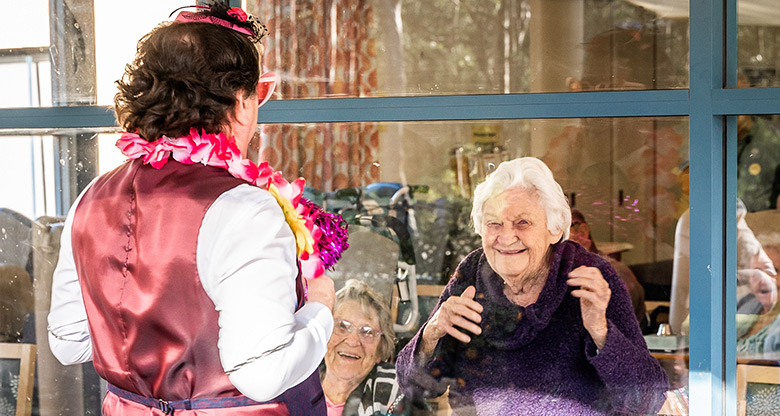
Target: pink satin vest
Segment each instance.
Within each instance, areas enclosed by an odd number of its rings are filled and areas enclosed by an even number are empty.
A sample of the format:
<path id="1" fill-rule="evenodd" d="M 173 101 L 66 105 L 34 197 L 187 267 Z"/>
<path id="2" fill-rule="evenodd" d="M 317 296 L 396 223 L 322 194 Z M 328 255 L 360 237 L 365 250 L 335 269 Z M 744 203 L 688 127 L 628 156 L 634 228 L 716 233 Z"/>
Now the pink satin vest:
<path id="1" fill-rule="evenodd" d="M 93 363 L 99 375 L 115 386 L 143 396 L 172 401 L 191 398 L 216 398 L 241 394 L 230 382 L 221 365 L 217 346 L 218 334 L 218 314 L 201 284 L 196 265 L 197 236 L 205 213 L 217 197 L 224 192 L 246 182 L 233 177 L 223 169 L 199 165 L 184 165 L 171 160 L 159 171 L 137 160 L 125 164 L 97 180 L 82 198 L 75 212 L 72 231 L 73 253 L 86 308 L 93 345 Z M 236 408 L 229 414 L 278 414 L 280 404 L 270 404 L 270 412 Z"/>

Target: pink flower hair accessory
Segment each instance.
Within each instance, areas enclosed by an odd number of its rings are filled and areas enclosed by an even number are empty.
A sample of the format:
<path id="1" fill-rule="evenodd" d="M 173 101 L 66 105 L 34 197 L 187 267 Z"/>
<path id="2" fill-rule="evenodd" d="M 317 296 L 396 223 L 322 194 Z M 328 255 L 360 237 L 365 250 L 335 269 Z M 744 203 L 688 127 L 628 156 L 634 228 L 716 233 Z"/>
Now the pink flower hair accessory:
<path id="1" fill-rule="evenodd" d="M 248 17 L 248 16 L 241 8 L 235 7 L 230 7 L 232 8 L 228 9 L 227 14 L 234 17 L 238 20 L 242 22 L 246 22 Z"/>
<path id="2" fill-rule="evenodd" d="M 148 164 L 159 170 L 172 158 L 181 164 L 201 164 L 226 169 L 232 176 L 246 181 L 270 192 L 280 206 L 295 237 L 296 251 L 303 276 L 309 278 L 315 278 L 324 274 L 325 269 L 331 269 L 349 246 L 346 222 L 339 216 L 325 212 L 317 205 L 302 197 L 305 184 L 305 178 L 298 178 L 291 183 L 284 179 L 281 172 L 275 171 L 266 162 L 256 165 L 248 159 L 243 158 L 234 140 L 227 138 L 224 133 L 207 134 L 191 128 L 188 135 L 175 138 L 164 136 L 152 142 L 148 142 L 137 134 L 125 132 L 115 144 L 129 160 L 142 158 L 144 164 Z"/>
<path id="3" fill-rule="evenodd" d="M 172 12 L 169 17 L 178 11 L 184 8 L 195 8 L 200 10 L 195 12 L 185 11 L 180 12 L 173 22 L 186 23 L 194 22 L 215 24 L 235 31 L 250 37 L 251 41 L 255 44 L 267 35 L 268 31 L 265 25 L 256 17 L 247 13 L 240 8 L 236 7 L 227 8 L 227 6 L 220 4 L 208 6 L 199 5 L 179 7 Z"/>

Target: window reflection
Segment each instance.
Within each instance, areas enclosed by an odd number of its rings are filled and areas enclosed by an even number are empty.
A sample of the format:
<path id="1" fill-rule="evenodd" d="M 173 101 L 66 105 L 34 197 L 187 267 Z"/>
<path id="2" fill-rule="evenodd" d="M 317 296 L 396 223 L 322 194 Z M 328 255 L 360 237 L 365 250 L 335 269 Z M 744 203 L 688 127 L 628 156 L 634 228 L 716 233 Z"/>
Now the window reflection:
<path id="1" fill-rule="evenodd" d="M 55 206 L 54 165 L 59 162 L 54 156 L 53 141 L 51 136 L 0 136 L 1 144 L 0 163 L 7 178 L 12 180 L 4 180 L 0 185 L 0 207 L 13 210 L 30 219 L 45 215 L 55 215 Z"/>
<path id="2" fill-rule="evenodd" d="M 683 118 L 643 118 L 424 123 L 371 123 L 261 126 L 260 160 L 281 161 L 287 176 L 301 175 L 315 164 L 326 168 L 316 169 L 317 186 L 309 181 L 308 197 L 322 203 L 327 210 L 342 214 L 350 225 L 351 247 L 331 274 L 339 285 L 352 277 L 366 281 L 389 297 L 401 298 L 409 292 L 409 276 L 414 276 L 420 289 L 446 284 L 458 263 L 481 242 L 469 223 L 473 188 L 501 161 L 529 154 L 543 159 L 552 169 L 573 206 L 586 213 L 593 238 L 603 253 L 621 259 L 644 291 L 647 342 L 664 365 L 682 404 L 687 382 L 686 345 L 681 336 L 655 337 L 659 323 L 668 322 L 675 229 L 679 215 L 687 209 L 688 191 L 683 172 L 687 158 L 687 121 Z M 418 294 L 414 302 L 405 299 L 398 304 L 397 325 L 407 325 L 396 332 L 402 344 L 411 337 L 433 308 L 436 300 Z M 333 166 L 340 155 L 350 155 L 345 166 L 364 168 L 342 172 Z M 320 149 L 314 143 L 331 142 L 331 147 Z"/>
<path id="3" fill-rule="evenodd" d="M 780 212 L 777 208 L 780 185 L 780 127 L 778 116 L 740 115 L 738 119 L 737 168 L 737 290 L 737 308 L 736 323 L 739 407 L 749 414 L 771 411 L 776 408 L 774 397 L 777 393 L 778 378 L 770 372 L 777 372 L 780 359 L 780 304 L 777 299 L 778 287 L 777 271 L 780 267 Z M 756 380 L 751 374 L 756 371 L 769 375 L 768 379 Z M 768 384 L 754 383 L 761 380 Z"/>
<path id="4" fill-rule="evenodd" d="M 583 90 L 663 89 L 687 87 L 687 16 L 668 17 L 645 2 L 592 0 L 568 1 L 510 0 L 470 0 L 458 2 L 379 1 L 365 2 L 346 0 L 336 3 L 279 1 L 271 2 L 251 0 L 246 7 L 266 22 L 269 28 L 264 66 L 282 76 L 276 98 L 302 98 L 550 92 L 574 90 L 567 79 L 579 80 Z M 173 8 L 190 4 L 179 0 L 143 1 L 128 9 L 113 3 L 78 1 L 53 1 L 48 9 L 43 2 L 30 13 L 43 13 L 41 23 L 51 17 L 49 26 L 33 25 L 26 29 L 36 34 L 21 38 L 11 25 L 0 25 L 2 39 L 19 39 L 20 44 L 0 45 L 0 75 L 15 100 L 0 102 L 1 107 L 18 107 L 55 105 L 112 104 L 113 82 L 121 76 L 124 64 L 132 59 L 137 38 L 165 19 Z M 629 39 L 611 38 L 603 45 L 599 71 L 607 80 L 589 81 L 587 51 L 599 36 L 617 30 L 630 32 Z M 641 45 L 641 55 L 628 56 L 621 52 L 626 44 Z M 114 30 L 118 15 L 134 24 L 121 31 Z M 651 75 L 638 77 L 625 73 L 627 68 L 641 68 Z M 766 44 L 765 35 L 750 37 L 749 44 Z M 769 52 L 762 52 L 765 66 Z M 35 68 L 27 68 L 30 57 Z"/>
<path id="5" fill-rule="evenodd" d="M 262 125 L 258 130 L 257 157 L 283 168 L 286 177 L 307 176 L 306 195 L 329 211 L 340 213 L 350 225 L 350 250 L 331 273 L 339 286 L 352 277 L 365 281 L 385 297 L 394 313 L 399 348 L 421 326 L 435 304 L 437 297 L 460 261 L 481 243 L 470 224 L 472 189 L 501 161 L 527 155 L 539 157 L 549 164 L 572 205 L 585 214 L 593 240 L 604 254 L 617 257 L 628 267 L 644 290 L 648 321 L 655 318 L 655 327 L 650 323 L 644 328 L 650 348 L 667 348 L 652 337 L 658 323 L 666 321 L 663 311 L 656 308 L 668 304 L 676 217 L 687 201 L 687 191 L 677 179 L 687 146 L 687 120 L 683 118 L 641 118 L 609 119 L 513 120 L 393 123 L 345 123 L 298 125 Z M 56 262 L 56 247 L 61 221 L 51 214 L 40 216 L 31 211 L 25 214 L 39 230 L 31 243 L 32 263 L 20 262 L 29 266 L 38 300 L 45 302 L 47 282 Z M 65 386 L 49 382 L 71 375 L 59 374 L 44 344 L 39 343 L 39 385 L 42 401 L 61 393 Z M 90 145 L 99 147 L 100 173 L 105 171 L 111 159 L 113 134 L 102 134 Z M 677 386 L 685 385 L 687 371 L 681 357 L 665 365 Z M 38 325 L 45 325 L 46 305 L 36 303 L 35 323 L 26 335 L 33 336 Z M 63 157 L 60 163 L 77 171 L 78 157 Z M 82 389 L 101 391 L 98 379 L 92 379 Z M 18 170 L 5 163 L 6 176 L 21 177 Z M 56 132 L 55 137 L 69 137 L 73 132 Z M 47 182 L 48 189 L 61 190 L 55 182 Z M 5 240 L 16 244 L 22 241 L 8 235 Z M 43 146 L 52 149 L 56 141 L 44 141 Z M 65 370 L 87 372 L 86 368 Z M 13 142 L 4 137 L 5 147 Z"/>
<path id="6" fill-rule="evenodd" d="M 684 77 L 679 76 L 675 70 L 683 66 L 683 62 L 675 62 L 671 54 L 669 34 L 664 34 L 657 26 L 648 26 L 640 29 L 626 28 L 611 29 L 595 34 L 585 42 L 581 80 L 571 77 L 567 79 L 569 89 L 573 91 L 626 90 L 660 89 L 676 88 L 685 85 Z"/>
<path id="7" fill-rule="evenodd" d="M 503 0 L 448 3 L 406 1 L 345 3 L 334 6 L 292 7 L 292 3 L 281 0 L 275 3 L 249 1 L 248 8 L 268 21 L 271 29 L 266 66 L 282 74 L 281 98 L 294 98 L 543 92 L 574 90 L 567 78 L 582 80 L 582 90 L 683 88 L 687 86 L 687 6 L 652 0 L 553 2 L 529 0 Z M 110 105 L 113 94 L 107 86 L 121 75 L 122 66 L 133 54 L 135 40 L 183 3 L 177 0 L 134 3 L 139 7 L 121 10 L 124 18 L 138 22 L 127 30 L 116 32 L 112 24 L 119 11 L 113 3 L 70 2 L 67 7 L 55 1 L 53 12 L 41 1 L 32 2 L 28 11 L 34 17 L 21 31 L 14 20 L 0 26 L 5 41 L 0 47 L 0 74 L 4 82 L 1 107 L 45 106 L 52 102 L 69 105 L 91 103 Z M 747 80 L 743 87 L 773 87 L 778 85 L 778 15 L 768 0 L 739 0 L 738 70 Z M 619 75 L 625 63 L 616 55 L 604 60 L 615 80 L 588 84 L 585 80 L 583 54 L 594 36 L 618 28 L 651 35 L 646 44 L 648 54 L 671 56 L 670 65 L 642 58 L 643 66 L 654 73 L 653 82 L 641 82 Z M 50 23 L 69 30 L 55 30 L 49 37 L 48 15 L 57 16 Z M 556 17 L 550 25 L 547 15 Z M 35 69 L 28 69 L 30 58 Z"/>
<path id="8" fill-rule="evenodd" d="M 780 196 L 780 126 L 777 121 L 777 116 L 742 115 L 738 117 L 737 152 L 737 187 L 738 203 L 737 216 L 738 311 L 750 315 L 763 315 L 761 321 L 770 320 L 777 300 L 776 273 L 780 260 L 777 256 L 778 248 L 775 241 L 780 235 L 780 229 L 770 224 L 772 218 L 779 218 L 775 214 L 780 213 L 777 209 Z M 738 340 L 738 348 L 746 352 L 750 351 L 755 352 L 779 350 L 780 345 L 762 345 L 754 335 L 762 330 L 768 331 L 767 326 L 756 323 Z"/>
<path id="9" fill-rule="evenodd" d="M 780 195 L 780 126 L 777 117 L 768 116 L 739 115 L 738 120 L 738 142 L 737 146 L 738 174 L 738 196 L 746 206 L 747 211 L 752 212 L 777 208 Z"/>
<path id="10" fill-rule="evenodd" d="M 319 3 L 303 8 L 294 8 L 289 0 L 274 2 L 249 2 L 259 16 L 267 16 L 271 36 L 267 44 L 265 65 L 282 74 L 281 98 L 303 98 L 401 95 L 488 94 L 567 91 L 567 77 L 580 79 L 589 64 L 582 57 L 595 36 L 619 28 L 632 32 L 627 39 L 607 39 L 602 48 L 603 56 L 597 58 L 604 67 L 599 70 L 609 79 L 611 73 L 615 81 L 600 84 L 603 89 L 660 89 L 685 87 L 687 83 L 687 23 L 684 19 L 667 20 L 644 8 L 625 1 L 616 2 L 599 0 L 565 1 L 508 0 L 445 2 L 396 1 L 392 2 L 341 2 L 338 8 Z M 629 56 L 620 53 L 631 38 L 642 44 L 641 55 Z M 653 73 L 639 80 L 620 74 L 629 65 Z M 656 56 L 674 56 L 673 62 L 657 62 Z"/>
<path id="11" fill-rule="evenodd" d="M 777 73 L 780 61 L 780 16 L 774 3 L 764 0 L 737 0 L 738 17 L 737 40 L 738 74 L 745 77 L 747 81 L 740 84 L 739 88 L 763 88 L 780 86 L 780 78 Z"/>
<path id="12" fill-rule="evenodd" d="M 738 88 L 760 88 L 780 86 L 780 78 L 777 73 L 780 62 L 780 14 L 774 1 L 770 0 L 736 0 L 737 18 L 737 70 L 739 76 L 745 76 L 746 82 L 738 84 Z M 675 2 L 656 0 L 629 0 L 634 4 L 656 14 L 657 18 L 672 21 L 683 21 L 688 19 L 689 10 L 689 2 Z"/>
<path id="13" fill-rule="evenodd" d="M 777 303 L 777 271 L 780 264 L 778 253 L 780 238 L 780 212 L 777 207 L 780 184 L 780 131 L 776 116 L 743 115 L 738 117 L 737 192 L 739 206 L 737 212 L 737 264 L 738 268 L 737 309 L 737 350 L 746 353 L 780 353 L 780 340 L 773 333 L 780 331 L 780 322 L 777 318 L 780 308 Z"/>

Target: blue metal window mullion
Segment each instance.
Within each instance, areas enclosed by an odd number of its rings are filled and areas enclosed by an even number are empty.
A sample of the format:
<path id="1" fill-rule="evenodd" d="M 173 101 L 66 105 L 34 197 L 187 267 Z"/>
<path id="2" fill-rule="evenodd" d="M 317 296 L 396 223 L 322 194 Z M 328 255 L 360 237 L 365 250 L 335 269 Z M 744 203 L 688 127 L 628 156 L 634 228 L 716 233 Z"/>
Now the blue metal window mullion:
<path id="1" fill-rule="evenodd" d="M 670 90 L 624 91 L 568 93 L 525 93 L 519 94 L 400 97 L 373 97 L 306 100 L 300 99 L 268 102 L 259 112 L 259 123 L 265 123 L 415 121 L 564 118 L 593 117 L 668 116 L 684 116 L 688 114 L 688 93 L 685 89 Z"/>
<path id="2" fill-rule="evenodd" d="M 393 122 L 400 121 L 482 120 L 493 119 L 539 119 L 593 117 L 687 116 L 689 109 L 689 97 L 687 89 L 665 90 L 565 93 L 552 93 L 407 97 L 388 97 L 309 99 L 270 101 L 260 108 L 259 123 Z M 26 108 L 0 109 L 0 131 L 6 129 L 31 129 L 106 128 L 117 127 L 111 107 L 82 106 L 77 107 Z"/>
<path id="3" fill-rule="evenodd" d="M 723 296 L 723 354 L 724 376 L 724 415 L 737 415 L 736 376 L 736 308 L 737 298 L 736 294 L 737 266 L 736 206 L 737 192 L 737 116 L 726 116 L 726 120 L 724 185 L 725 191 L 723 216 L 725 225 L 723 234 L 725 253 Z M 724 7 L 723 26 L 723 48 L 724 88 L 729 89 L 737 88 L 737 52 L 738 48 L 737 39 L 737 0 L 726 0 Z"/>
<path id="4" fill-rule="evenodd" d="M 724 354 L 723 282 L 724 178 L 723 117 L 713 114 L 712 92 L 723 87 L 723 38 L 724 0 L 691 0 L 690 5 L 690 167 L 690 294 L 690 358 L 689 363 L 690 415 L 724 415 Z"/>
<path id="5" fill-rule="evenodd" d="M 725 172 L 724 177 L 725 187 L 724 204 L 722 212 L 724 217 L 723 244 L 725 249 L 724 266 L 725 277 L 722 284 L 723 300 L 723 342 L 724 390 L 724 415 L 737 415 L 736 378 L 736 312 L 737 260 L 736 211 L 737 189 L 737 116 L 727 116 L 726 121 L 726 136 L 724 162 Z"/>

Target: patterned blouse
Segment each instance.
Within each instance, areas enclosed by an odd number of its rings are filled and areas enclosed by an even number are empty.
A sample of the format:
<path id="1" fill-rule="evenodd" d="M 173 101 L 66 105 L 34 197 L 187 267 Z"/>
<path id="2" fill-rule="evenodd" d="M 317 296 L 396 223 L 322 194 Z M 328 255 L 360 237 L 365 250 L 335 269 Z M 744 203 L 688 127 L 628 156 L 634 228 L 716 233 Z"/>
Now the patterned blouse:
<path id="1" fill-rule="evenodd" d="M 379 362 L 363 381 L 349 396 L 344 404 L 342 416 L 375 416 L 398 415 L 410 415 L 410 405 L 407 399 L 400 391 L 395 376 L 395 368 L 392 364 L 385 362 Z"/>

